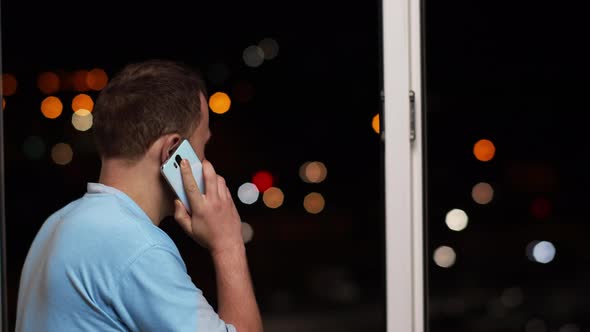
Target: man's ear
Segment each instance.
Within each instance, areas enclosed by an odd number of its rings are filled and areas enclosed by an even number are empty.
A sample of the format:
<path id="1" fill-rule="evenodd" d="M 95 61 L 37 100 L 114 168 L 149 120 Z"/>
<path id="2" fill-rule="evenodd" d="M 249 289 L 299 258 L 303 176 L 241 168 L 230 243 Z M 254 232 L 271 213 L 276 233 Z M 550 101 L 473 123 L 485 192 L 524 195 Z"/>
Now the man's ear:
<path id="1" fill-rule="evenodd" d="M 165 162 L 171 155 L 180 144 L 182 140 L 181 136 L 177 134 L 171 134 L 164 137 L 163 138 L 163 142 L 162 142 L 160 154 L 161 154 L 161 163 Z"/>

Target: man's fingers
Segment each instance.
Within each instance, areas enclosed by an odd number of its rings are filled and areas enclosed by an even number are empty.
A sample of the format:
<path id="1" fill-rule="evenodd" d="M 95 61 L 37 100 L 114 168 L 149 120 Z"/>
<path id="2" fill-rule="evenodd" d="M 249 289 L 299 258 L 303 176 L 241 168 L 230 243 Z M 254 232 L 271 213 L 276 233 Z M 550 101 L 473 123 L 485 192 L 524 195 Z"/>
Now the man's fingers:
<path id="1" fill-rule="evenodd" d="M 190 216 L 188 214 L 186 209 L 180 200 L 175 200 L 174 203 L 175 207 L 174 218 L 179 224 L 184 231 L 188 234 L 192 234 L 192 225 Z"/>
<path id="2" fill-rule="evenodd" d="M 187 160 L 183 159 L 181 162 L 181 167 L 180 167 L 183 184 L 186 194 L 192 209 L 196 208 L 200 204 L 201 198 L 202 200 L 201 194 L 193 174 L 192 172 L 192 168 Z"/>
<path id="3" fill-rule="evenodd" d="M 217 175 L 211 163 L 207 160 L 203 160 L 202 164 L 205 186 L 207 189 L 207 197 L 219 197 L 218 188 L 218 180 Z"/>
<path id="4" fill-rule="evenodd" d="M 220 198 L 221 198 L 224 200 L 230 199 L 229 198 L 227 195 L 227 191 L 226 188 L 227 188 L 225 180 L 223 177 L 218 175 L 218 190 Z"/>

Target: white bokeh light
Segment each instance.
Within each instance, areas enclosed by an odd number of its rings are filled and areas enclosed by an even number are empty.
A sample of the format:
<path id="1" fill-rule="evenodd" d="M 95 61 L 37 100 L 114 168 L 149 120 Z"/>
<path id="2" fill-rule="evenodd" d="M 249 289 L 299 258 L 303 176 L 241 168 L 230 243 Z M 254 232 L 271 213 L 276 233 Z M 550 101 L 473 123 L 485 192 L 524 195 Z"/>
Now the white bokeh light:
<path id="1" fill-rule="evenodd" d="M 259 42 L 258 46 L 263 50 L 265 60 L 269 60 L 273 59 L 278 55 L 279 47 L 277 41 L 271 38 L 265 38 Z"/>
<path id="2" fill-rule="evenodd" d="M 88 110 L 84 109 L 79 109 L 72 114 L 72 119 L 71 121 L 74 128 L 80 131 L 85 131 L 89 130 L 92 126 L 93 122 L 93 117 L 92 113 Z"/>
<path id="3" fill-rule="evenodd" d="M 261 65 L 263 63 L 264 59 L 264 52 L 260 47 L 255 45 L 251 45 L 246 48 L 243 52 L 243 53 L 242 57 L 245 64 L 250 67 L 257 67 Z"/>
<path id="4" fill-rule="evenodd" d="M 253 229 L 250 224 L 246 223 L 247 222 L 243 222 L 241 223 L 242 229 L 242 235 L 244 243 L 247 243 L 251 241 L 253 237 L 254 233 Z"/>
<path id="5" fill-rule="evenodd" d="M 541 263 L 545 264 L 550 262 L 554 259 L 556 252 L 555 246 L 551 242 L 545 241 L 540 241 L 534 245 L 532 251 L 532 255 L 535 261 Z"/>
<path id="6" fill-rule="evenodd" d="M 451 267 L 455 263 L 456 259 L 456 253 L 451 247 L 447 246 L 439 246 L 434 252 L 433 259 L 436 264 L 440 267 L 447 268 Z"/>
<path id="7" fill-rule="evenodd" d="M 459 209 L 452 209 L 446 214 L 445 221 L 450 230 L 456 231 L 460 231 L 466 228 L 468 223 L 468 216 L 463 210 Z"/>
<path id="8" fill-rule="evenodd" d="M 238 197 L 242 203 L 250 205 L 257 201 L 257 200 L 259 196 L 259 191 L 254 183 L 246 182 L 239 187 L 237 193 Z"/>

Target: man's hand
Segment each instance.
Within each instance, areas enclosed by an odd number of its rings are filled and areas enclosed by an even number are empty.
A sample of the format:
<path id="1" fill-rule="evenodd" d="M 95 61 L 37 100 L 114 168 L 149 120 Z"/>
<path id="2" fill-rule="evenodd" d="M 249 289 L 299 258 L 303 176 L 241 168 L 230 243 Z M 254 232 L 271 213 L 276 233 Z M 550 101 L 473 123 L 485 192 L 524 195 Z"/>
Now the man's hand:
<path id="1" fill-rule="evenodd" d="M 240 218 L 230 192 L 223 177 L 217 175 L 211 163 L 204 159 L 202 163 L 206 194 L 202 194 L 199 190 L 191 170 L 190 163 L 183 159 L 180 166 L 185 191 L 192 211 L 192 215 L 188 214 L 187 210 L 179 200 L 175 200 L 175 212 L 174 217 L 186 233 L 197 242 L 210 250 L 214 254 L 228 250 L 233 250 L 237 247 L 243 246 L 243 243 Z"/>
<path id="2" fill-rule="evenodd" d="M 224 179 L 216 174 L 212 164 L 205 160 L 202 162 L 206 194 L 200 193 L 188 162 L 184 159 L 181 163 L 181 172 L 185 189 L 191 209 L 192 215 L 188 214 L 186 209 L 179 200 L 175 200 L 175 218 L 182 228 L 197 242 L 210 250 L 216 272 L 219 312 L 220 317 L 226 322 L 233 324 L 239 332 L 263 332 L 263 327 L 261 317 L 255 297 L 248 267 L 241 229 L 241 221 L 229 190 Z"/>

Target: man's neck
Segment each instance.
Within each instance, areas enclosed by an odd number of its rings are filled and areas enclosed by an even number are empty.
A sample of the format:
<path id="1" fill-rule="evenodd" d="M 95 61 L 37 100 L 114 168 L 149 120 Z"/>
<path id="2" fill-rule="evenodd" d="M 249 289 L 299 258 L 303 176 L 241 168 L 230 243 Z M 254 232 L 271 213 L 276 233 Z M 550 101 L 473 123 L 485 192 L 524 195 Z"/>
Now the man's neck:
<path id="1" fill-rule="evenodd" d="M 116 159 L 103 159 L 99 181 L 99 183 L 118 189 L 129 196 L 147 215 L 154 224 L 158 226 L 165 215 L 164 200 L 164 195 L 157 168 L 150 167 L 148 160 L 141 160 L 137 163 L 131 164 L 127 161 Z"/>

